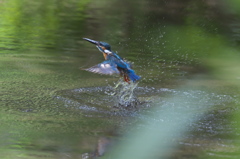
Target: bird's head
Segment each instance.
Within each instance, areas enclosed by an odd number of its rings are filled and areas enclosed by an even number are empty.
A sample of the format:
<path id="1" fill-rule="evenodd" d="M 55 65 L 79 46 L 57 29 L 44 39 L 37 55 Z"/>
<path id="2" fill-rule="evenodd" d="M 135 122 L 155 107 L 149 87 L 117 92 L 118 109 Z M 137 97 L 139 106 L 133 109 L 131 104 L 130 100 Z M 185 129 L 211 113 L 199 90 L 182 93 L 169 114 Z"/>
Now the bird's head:
<path id="1" fill-rule="evenodd" d="M 91 43 L 96 45 L 96 46 L 99 50 L 100 51 L 105 54 L 109 54 L 113 52 L 111 52 L 111 47 L 108 43 L 99 41 L 92 40 L 87 38 L 82 38 L 85 40 Z"/>

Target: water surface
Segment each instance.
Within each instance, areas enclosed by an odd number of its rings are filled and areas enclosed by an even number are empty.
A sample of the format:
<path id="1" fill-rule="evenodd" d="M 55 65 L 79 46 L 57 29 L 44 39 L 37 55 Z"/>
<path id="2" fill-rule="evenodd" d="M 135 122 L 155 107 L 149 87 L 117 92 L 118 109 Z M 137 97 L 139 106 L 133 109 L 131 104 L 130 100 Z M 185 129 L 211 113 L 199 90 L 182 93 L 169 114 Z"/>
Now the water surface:
<path id="1" fill-rule="evenodd" d="M 87 0 L 81 1 L 74 0 L 66 1 L 30 1 L 26 0 L 21 3 L 15 0 L 1 2 L 0 29 L 0 70 L 0 108 L 0 144 L 1 158 L 50 158 L 80 158 L 84 155 L 93 157 L 102 138 L 109 138 L 109 142 L 119 138 L 140 120 L 148 120 L 151 108 L 155 106 L 161 107 L 172 104 L 166 99 L 172 96 L 181 96 L 187 99 L 197 101 L 195 109 L 189 111 L 196 112 L 195 116 L 199 121 L 186 123 L 191 127 L 184 136 L 176 142 L 180 148 L 176 150 L 171 157 L 176 158 L 184 157 L 189 158 L 199 157 L 234 158 L 238 149 L 233 143 L 233 136 L 239 136 L 234 132 L 238 129 L 233 126 L 232 113 L 237 110 L 239 88 L 234 84 L 237 80 L 237 74 L 223 80 L 218 78 L 220 72 L 214 72 L 214 64 L 207 61 L 215 58 L 225 45 L 237 49 L 239 40 L 236 16 L 221 8 L 223 4 L 217 1 L 173 1 L 169 2 L 144 0 L 138 1 L 111 1 L 105 0 L 100 2 Z M 81 39 L 85 37 L 108 42 L 112 45 L 112 49 L 128 60 L 134 62 L 134 69 L 142 78 L 135 89 L 129 101 L 123 100 L 112 94 L 117 91 L 113 89 L 120 77 L 99 75 L 84 71 L 82 68 L 88 68 L 103 61 L 102 54 L 92 45 Z M 176 115 L 182 115 L 177 113 L 178 107 L 171 107 Z M 191 88 L 181 89 L 186 83 L 190 84 Z M 230 23 L 228 16 L 232 17 Z"/>

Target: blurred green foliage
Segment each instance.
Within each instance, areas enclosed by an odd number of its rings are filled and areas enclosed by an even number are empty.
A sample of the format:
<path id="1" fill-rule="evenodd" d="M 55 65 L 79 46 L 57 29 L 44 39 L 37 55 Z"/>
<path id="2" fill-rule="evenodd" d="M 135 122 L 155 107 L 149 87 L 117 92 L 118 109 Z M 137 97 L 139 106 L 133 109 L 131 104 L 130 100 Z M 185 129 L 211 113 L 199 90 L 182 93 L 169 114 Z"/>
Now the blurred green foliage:
<path id="1" fill-rule="evenodd" d="M 226 1 L 224 1 L 226 5 L 227 3 L 228 10 L 229 12 L 234 13 L 240 14 L 240 2 L 237 0 L 228 0 L 230 1 L 224 0 Z"/>
<path id="2" fill-rule="evenodd" d="M 66 39 L 76 33 L 69 33 L 65 31 L 70 27 L 74 27 L 78 24 L 78 32 L 82 32 L 83 26 L 83 22 L 86 17 L 84 13 L 89 0 L 80 0 L 82 1 L 72 0 L 67 1 L 61 0 L 58 1 L 54 0 L 31 1 L 27 0 L 20 1 L 18 0 L 12 0 L 8 1 L 3 1 L 0 7 L 1 11 L 0 18 L 1 24 L 1 28 L 0 37 L 2 38 L 1 47 L 6 49 L 19 49 L 24 50 L 41 48 L 40 49 L 48 48 L 52 48 L 56 49 L 60 46 L 65 46 L 67 42 Z M 68 22 L 68 17 L 74 15 L 78 17 Z"/>

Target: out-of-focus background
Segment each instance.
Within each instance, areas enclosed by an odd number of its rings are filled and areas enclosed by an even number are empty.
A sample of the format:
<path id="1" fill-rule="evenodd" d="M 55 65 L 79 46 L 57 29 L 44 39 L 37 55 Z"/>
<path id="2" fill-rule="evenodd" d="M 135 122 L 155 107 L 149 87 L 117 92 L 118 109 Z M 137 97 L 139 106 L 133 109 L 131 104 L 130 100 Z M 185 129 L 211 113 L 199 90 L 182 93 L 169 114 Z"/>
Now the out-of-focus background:
<path id="1" fill-rule="evenodd" d="M 135 128 L 140 131 L 144 129 L 148 122 L 157 121 L 161 122 L 168 121 L 173 124 L 184 116 L 188 117 L 181 128 L 171 129 L 164 134 L 170 134 L 173 143 L 163 156 L 167 158 L 239 158 L 239 119 L 240 53 L 240 3 L 236 0 L 100 0 L 0 0 L 0 159 L 65 159 L 92 158 L 100 156 L 107 150 L 106 145 L 110 145 L 113 150 L 118 141 L 125 140 L 124 134 L 129 133 L 129 128 Z M 135 90 L 135 96 L 138 100 L 132 108 L 126 109 L 118 105 L 118 101 L 111 95 L 111 88 L 115 85 L 119 78 L 115 76 L 106 76 L 87 72 L 81 69 L 90 67 L 103 61 L 102 55 L 95 46 L 83 40 L 82 37 L 108 42 L 119 55 L 134 63 L 133 67 L 137 74 L 142 77 Z M 151 153 L 151 158 L 162 158 L 160 153 Z M 171 108 L 170 114 L 163 113 L 164 107 Z M 141 144 L 151 145 L 155 138 L 149 138 L 149 142 Z M 164 147 L 167 141 L 158 141 Z M 174 104 L 176 95 L 180 102 Z M 164 123 L 158 130 L 165 130 Z M 125 154 L 125 150 L 119 149 L 119 153 Z M 145 155 L 151 151 L 146 149 Z M 150 112 L 154 108 L 154 115 Z"/>

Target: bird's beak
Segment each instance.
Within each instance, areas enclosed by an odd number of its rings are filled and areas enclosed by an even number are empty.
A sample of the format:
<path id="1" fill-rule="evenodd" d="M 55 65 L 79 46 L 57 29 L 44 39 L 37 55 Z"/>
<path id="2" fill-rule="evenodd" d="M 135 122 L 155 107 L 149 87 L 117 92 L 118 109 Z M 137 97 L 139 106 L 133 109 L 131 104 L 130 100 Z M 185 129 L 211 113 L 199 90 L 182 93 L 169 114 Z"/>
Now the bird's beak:
<path id="1" fill-rule="evenodd" d="M 93 40 L 86 38 L 82 38 L 85 40 L 91 43 L 96 45 L 96 46 L 99 50 L 100 52 L 105 53 L 104 51 L 105 49 L 104 48 L 100 46 L 100 42 L 98 41 Z"/>
<path id="2" fill-rule="evenodd" d="M 99 42 L 97 41 L 86 38 L 82 38 L 85 40 L 89 42 L 98 46 L 99 44 Z"/>

